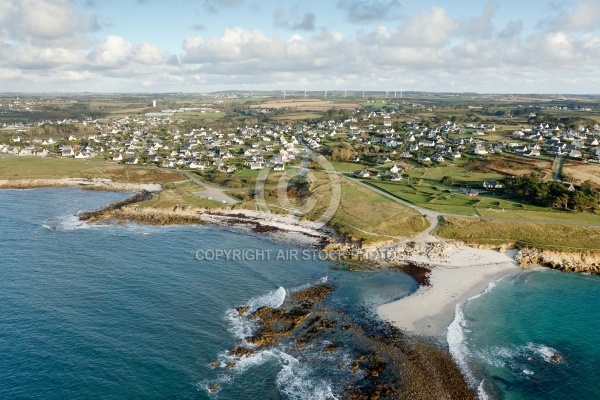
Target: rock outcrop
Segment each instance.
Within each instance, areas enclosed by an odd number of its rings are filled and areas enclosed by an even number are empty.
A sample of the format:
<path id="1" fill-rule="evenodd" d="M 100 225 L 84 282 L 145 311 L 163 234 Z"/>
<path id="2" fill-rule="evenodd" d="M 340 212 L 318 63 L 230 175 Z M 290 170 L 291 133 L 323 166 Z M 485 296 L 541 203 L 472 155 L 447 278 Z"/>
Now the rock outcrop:
<path id="1" fill-rule="evenodd" d="M 538 265 L 566 272 L 572 272 L 600 274 L 600 253 L 587 251 L 573 252 L 563 252 L 552 250 L 532 248 L 522 248 L 514 258 L 523 267 L 534 265 Z"/>

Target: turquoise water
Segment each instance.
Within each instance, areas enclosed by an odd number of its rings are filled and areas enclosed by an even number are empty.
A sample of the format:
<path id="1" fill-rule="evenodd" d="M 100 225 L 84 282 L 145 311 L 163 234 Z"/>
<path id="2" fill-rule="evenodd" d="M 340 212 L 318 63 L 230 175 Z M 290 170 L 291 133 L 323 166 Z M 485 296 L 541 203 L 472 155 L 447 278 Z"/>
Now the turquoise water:
<path id="1" fill-rule="evenodd" d="M 490 398 L 505 399 L 600 399 L 600 382 L 597 377 L 597 369 L 600 364 L 600 277 L 577 274 L 568 274 L 550 270 L 543 270 L 524 273 L 514 278 L 502 281 L 483 295 L 468 302 L 463 308 L 464 318 L 463 322 L 466 348 L 461 349 L 476 383 L 483 381 L 481 387 Z"/>
<path id="2" fill-rule="evenodd" d="M 140 398 L 202 399 L 207 398 L 237 399 L 260 398 L 332 398 L 351 377 L 331 372 L 331 366 L 344 362 L 345 353 L 330 355 L 338 359 L 323 359 L 323 354 L 307 352 L 293 358 L 283 347 L 261 352 L 237 364 L 233 370 L 210 367 L 211 360 L 227 361 L 226 351 L 236 345 L 237 339 L 251 328 L 235 317 L 234 307 L 249 304 L 254 307 L 279 304 L 290 289 L 326 280 L 337 287 L 328 304 L 353 313 L 372 312 L 375 306 L 415 291 L 416 283 L 408 275 L 387 271 L 368 273 L 352 273 L 334 270 L 325 261 L 237 261 L 233 260 L 199 261 L 194 257 L 198 249 L 265 249 L 275 251 L 292 248 L 260 236 L 213 227 L 199 226 L 166 227 L 124 226 L 87 226 L 79 223 L 73 214 L 125 198 L 123 194 L 81 191 L 74 189 L 40 189 L 26 191 L 0 190 L 0 398 L 60 399 L 75 398 L 127 399 Z M 219 383 L 219 393 L 210 394 L 208 385 Z"/>

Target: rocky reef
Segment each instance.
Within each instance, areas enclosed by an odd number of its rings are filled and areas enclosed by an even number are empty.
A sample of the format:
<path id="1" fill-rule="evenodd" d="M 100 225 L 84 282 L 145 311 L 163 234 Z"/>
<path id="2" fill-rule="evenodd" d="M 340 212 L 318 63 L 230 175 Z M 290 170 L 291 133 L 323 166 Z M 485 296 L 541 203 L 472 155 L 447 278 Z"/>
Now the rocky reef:
<path id="1" fill-rule="evenodd" d="M 151 193 L 144 191 L 130 198 L 111 204 L 101 209 L 78 214 L 79 219 L 86 222 L 91 223 L 103 221 L 115 221 L 121 223 L 129 221 L 147 225 L 159 226 L 164 225 L 200 224 L 204 223 L 198 214 L 181 210 L 164 210 L 149 208 L 139 208 L 135 204 L 149 199 L 153 196 Z"/>
<path id="2" fill-rule="evenodd" d="M 440 345 L 407 335 L 387 323 L 377 320 L 366 311 L 354 317 L 327 304 L 326 300 L 336 288 L 329 284 L 320 284 L 290 293 L 280 307 L 260 307 L 254 310 L 247 306 L 241 306 L 236 309 L 239 316 L 255 323 L 254 331 L 229 350 L 229 356 L 239 360 L 253 355 L 261 350 L 283 345 L 297 358 L 304 348 L 324 354 L 348 353 L 350 361 L 334 366 L 349 377 L 349 382 L 335 393 L 341 398 L 352 399 L 475 399 L 476 395 L 468 385 L 449 354 Z M 230 361 L 221 364 L 218 359 L 212 362 L 212 366 L 227 369 L 235 368 L 236 362 Z M 210 391 L 218 390 L 217 385 L 210 385 Z"/>

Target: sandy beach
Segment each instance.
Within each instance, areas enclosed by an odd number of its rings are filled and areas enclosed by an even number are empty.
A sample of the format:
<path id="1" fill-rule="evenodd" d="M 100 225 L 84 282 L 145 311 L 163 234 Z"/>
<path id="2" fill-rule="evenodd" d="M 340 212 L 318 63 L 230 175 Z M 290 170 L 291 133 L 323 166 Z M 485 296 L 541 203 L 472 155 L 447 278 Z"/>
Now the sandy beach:
<path id="1" fill-rule="evenodd" d="M 378 307 L 377 311 L 379 316 L 401 329 L 417 335 L 440 336 L 444 334 L 448 325 L 453 321 L 456 304 L 464 302 L 469 298 L 484 291 L 490 283 L 508 275 L 516 275 L 522 271 L 513 258 L 515 251 L 501 253 L 491 250 L 483 250 L 455 244 L 445 244 L 445 250 L 441 256 L 436 259 L 421 253 L 410 255 L 403 259 L 428 264 L 431 269 L 430 286 L 421 286 L 415 293 L 393 302 Z"/>

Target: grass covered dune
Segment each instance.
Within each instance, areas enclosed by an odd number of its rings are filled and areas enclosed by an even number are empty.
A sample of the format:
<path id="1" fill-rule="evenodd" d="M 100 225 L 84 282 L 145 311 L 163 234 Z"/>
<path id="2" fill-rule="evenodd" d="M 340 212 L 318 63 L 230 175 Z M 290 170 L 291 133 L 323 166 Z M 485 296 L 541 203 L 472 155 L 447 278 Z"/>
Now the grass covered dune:
<path id="1" fill-rule="evenodd" d="M 584 250 L 600 251 L 600 226 L 592 225 L 560 224 L 536 222 L 496 220 L 481 218 L 464 218 L 449 216 L 443 216 L 434 234 L 444 238 L 460 240 L 468 244 L 501 246 L 506 245 L 516 245 L 560 250 L 565 252 L 572 251 L 576 252 Z"/>

